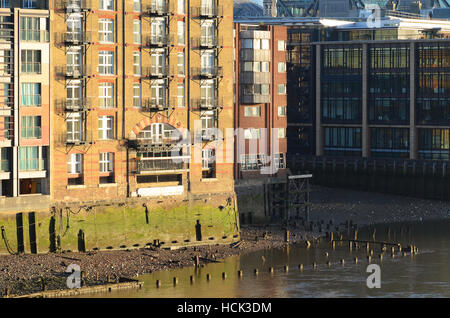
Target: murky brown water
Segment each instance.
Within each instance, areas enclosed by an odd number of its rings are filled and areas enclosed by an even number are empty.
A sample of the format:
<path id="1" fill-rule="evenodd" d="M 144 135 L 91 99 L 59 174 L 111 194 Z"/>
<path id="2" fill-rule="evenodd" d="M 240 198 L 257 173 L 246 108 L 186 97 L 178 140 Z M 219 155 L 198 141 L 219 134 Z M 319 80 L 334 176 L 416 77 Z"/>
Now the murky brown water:
<path id="1" fill-rule="evenodd" d="M 350 252 L 347 244 L 337 245 L 335 251 L 326 243 L 308 250 L 302 245 L 262 251 L 240 256 L 231 257 L 220 263 L 213 263 L 197 270 L 193 267 L 155 273 L 150 275 L 144 275 L 138 278 L 146 283 L 141 290 L 130 290 L 90 295 L 89 297 L 170 297 L 184 298 L 207 297 L 377 297 L 450 297 L 450 220 L 385 225 L 376 227 L 376 240 L 388 240 L 387 230 L 389 225 L 391 230 L 390 241 L 398 242 L 405 246 L 412 243 L 419 248 L 419 253 L 413 256 L 396 254 L 392 259 L 390 250 L 385 254 L 383 260 L 379 260 L 380 248 L 375 246 L 372 262 L 381 266 L 381 289 L 369 289 L 366 285 L 367 274 L 366 269 L 368 264 L 365 247 Z M 358 239 L 367 239 L 371 237 L 372 229 L 361 229 Z M 329 259 L 332 263 L 331 268 L 327 266 L 325 252 L 329 253 Z M 173 286 L 173 277 L 178 277 L 178 286 Z M 156 288 L 156 279 L 163 283 L 160 288 Z M 243 272 L 243 277 L 239 278 L 237 273 L 240 268 Z M 298 269 L 298 264 L 304 264 L 303 272 Z M 360 259 L 357 265 L 353 260 L 356 255 Z M 313 262 L 317 262 L 317 270 L 312 269 Z M 269 273 L 269 267 L 274 267 L 274 274 Z M 227 278 L 222 280 L 222 272 L 227 273 Z M 194 283 L 190 282 L 190 275 L 194 275 Z M 285 272 L 284 265 L 289 265 L 289 271 Z M 211 277 L 210 282 L 205 278 L 208 273 Z M 341 258 L 345 260 L 344 267 L 340 263 Z M 256 267 L 259 272 L 257 276 L 253 272 Z"/>

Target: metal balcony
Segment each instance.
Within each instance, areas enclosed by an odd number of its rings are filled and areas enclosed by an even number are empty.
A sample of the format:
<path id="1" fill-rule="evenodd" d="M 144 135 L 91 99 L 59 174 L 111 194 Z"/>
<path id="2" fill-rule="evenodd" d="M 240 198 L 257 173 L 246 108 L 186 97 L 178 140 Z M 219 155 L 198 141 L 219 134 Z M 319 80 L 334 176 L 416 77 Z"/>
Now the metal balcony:
<path id="1" fill-rule="evenodd" d="M 173 36 L 163 35 L 158 35 L 156 36 L 146 36 L 143 40 L 143 45 L 144 47 L 153 48 L 162 48 L 166 47 L 171 46 L 171 43 L 173 43 Z"/>
<path id="2" fill-rule="evenodd" d="M 78 65 L 74 66 L 70 65 L 66 65 L 64 66 L 59 66 L 55 67 L 55 73 L 57 77 L 63 77 L 67 79 L 81 79 L 89 77 L 92 73 L 91 70 L 90 65 Z"/>
<path id="3" fill-rule="evenodd" d="M 171 7 L 168 3 L 152 3 L 148 5 L 147 5 L 145 9 L 143 11 L 144 15 L 152 17 L 164 17 L 170 15 L 171 11 L 173 11 Z"/>
<path id="4" fill-rule="evenodd" d="M 55 42 L 63 44 L 67 46 L 78 46 L 92 43 L 92 35 L 90 31 L 81 31 L 79 32 L 71 32 L 59 33 L 55 33 Z"/>
<path id="5" fill-rule="evenodd" d="M 223 107 L 223 99 L 221 98 L 215 98 L 217 99 L 211 98 L 195 98 L 191 99 L 191 109 L 194 110 L 209 110 L 222 109 Z"/>
<path id="6" fill-rule="evenodd" d="M 72 112 L 80 112 L 87 111 L 91 109 L 91 99 L 89 98 L 81 98 L 79 99 L 63 99 L 55 101 L 55 109 L 57 113 Z"/>
<path id="7" fill-rule="evenodd" d="M 210 67 L 200 67 L 194 68 L 192 69 L 194 76 L 204 79 L 212 79 L 216 78 L 223 77 L 223 68 L 220 66 L 212 66 Z"/>
<path id="8" fill-rule="evenodd" d="M 142 78 L 155 79 L 164 79 L 170 77 L 171 75 L 168 65 L 163 66 L 153 65 L 149 67 L 143 67 L 141 76 Z"/>
<path id="9" fill-rule="evenodd" d="M 170 109 L 169 103 L 168 102 L 166 98 L 158 99 L 157 99 L 148 98 L 143 100 L 142 107 L 142 111 L 147 112 L 151 112 L 166 111 Z"/>
<path id="10" fill-rule="evenodd" d="M 202 6 L 198 7 L 192 7 L 191 10 L 191 14 L 194 18 L 207 19 L 222 18 L 223 16 L 223 7 L 221 6 Z"/>
<path id="11" fill-rule="evenodd" d="M 136 174 L 156 172 L 173 171 L 179 171 L 186 170 L 187 166 L 185 162 L 181 161 L 184 159 L 189 159 L 189 156 L 178 156 L 180 157 L 160 158 L 149 158 L 141 159 L 136 161 Z M 179 162 L 175 162 L 175 159 L 178 159 Z"/>
<path id="12" fill-rule="evenodd" d="M 219 38 L 211 36 L 206 37 L 200 36 L 202 37 L 195 37 L 191 38 L 191 44 L 194 50 L 195 49 L 210 49 L 219 48 L 223 47 L 223 42 L 222 38 Z"/>
<path id="13" fill-rule="evenodd" d="M 55 139 L 56 139 L 57 144 L 62 145 L 74 145 L 72 146 L 80 145 L 91 144 L 93 143 L 93 139 L 92 132 L 80 131 L 82 132 L 74 133 L 70 133 L 72 134 L 66 133 L 57 135 Z"/>
<path id="14" fill-rule="evenodd" d="M 55 3 L 55 8 L 58 10 L 63 10 L 67 13 L 72 13 L 90 11 L 92 7 L 92 1 L 90 0 L 56 0 Z"/>

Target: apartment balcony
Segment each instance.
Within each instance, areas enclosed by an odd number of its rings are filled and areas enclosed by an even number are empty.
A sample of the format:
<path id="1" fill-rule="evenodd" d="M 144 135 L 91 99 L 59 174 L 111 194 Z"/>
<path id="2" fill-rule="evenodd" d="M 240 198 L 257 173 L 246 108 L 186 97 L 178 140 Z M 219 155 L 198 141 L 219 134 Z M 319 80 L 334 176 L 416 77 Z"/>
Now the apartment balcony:
<path id="1" fill-rule="evenodd" d="M 20 30 L 20 39 L 21 41 L 34 42 L 49 42 L 49 31 L 45 30 Z"/>
<path id="2" fill-rule="evenodd" d="M 219 48 L 223 47 L 223 40 L 224 39 L 211 36 L 206 37 L 202 36 L 200 37 L 192 37 L 191 40 L 191 44 L 194 50 L 195 49 L 212 49 Z"/>
<path id="3" fill-rule="evenodd" d="M 92 7 L 92 1 L 90 0 L 56 0 L 55 3 L 55 8 L 58 10 L 63 10 L 67 13 L 72 13 L 90 11 Z"/>
<path id="4" fill-rule="evenodd" d="M 220 66 L 212 66 L 210 67 L 202 67 L 192 68 L 193 74 L 195 77 L 203 79 L 213 79 L 221 77 L 223 77 L 223 68 Z"/>
<path id="5" fill-rule="evenodd" d="M 163 17 L 168 16 L 174 11 L 173 8 L 173 4 L 171 0 L 170 3 L 152 3 L 146 6 L 144 10 L 143 11 L 144 15 L 152 17 Z"/>
<path id="6" fill-rule="evenodd" d="M 163 35 L 154 35 L 152 36 L 148 36 L 144 37 L 143 41 L 143 45 L 144 47 L 153 48 L 162 48 L 170 46 L 174 43 L 174 39 L 173 36 Z"/>
<path id="7" fill-rule="evenodd" d="M 167 99 L 165 98 L 154 99 L 152 98 L 148 98 L 143 100 L 142 105 L 142 111 L 147 112 L 151 112 L 166 111 L 170 109 L 170 107 Z"/>
<path id="8" fill-rule="evenodd" d="M 171 172 L 181 172 L 187 170 L 187 164 L 182 160 L 186 161 L 191 158 L 188 156 L 181 156 L 177 157 L 173 157 L 163 158 L 158 157 L 152 158 L 143 158 L 136 160 L 136 173 L 139 174 L 164 173 Z"/>
<path id="9" fill-rule="evenodd" d="M 57 77 L 63 77 L 67 79 L 81 79 L 89 77 L 92 75 L 91 69 L 91 65 L 75 65 L 77 66 L 70 65 L 66 65 L 64 66 L 59 66 L 55 67 L 55 73 Z"/>
<path id="10" fill-rule="evenodd" d="M 192 7 L 191 10 L 191 14 L 194 18 L 207 19 L 222 18 L 223 16 L 223 6 L 200 6 L 198 7 Z"/>
<path id="11" fill-rule="evenodd" d="M 55 109 L 57 113 L 72 112 L 80 112 L 87 111 L 91 109 L 91 100 L 92 99 L 84 97 L 86 98 L 72 99 L 64 99 L 56 100 L 55 103 Z"/>
<path id="12" fill-rule="evenodd" d="M 93 143 L 93 139 L 92 132 L 79 131 L 77 132 L 66 133 L 60 134 L 55 136 L 56 143 L 61 146 L 62 145 L 70 146 L 69 145 L 75 146 L 78 145 L 92 144 Z"/>
<path id="13" fill-rule="evenodd" d="M 168 65 L 162 66 L 157 65 L 153 65 L 149 67 L 143 67 L 141 76 L 142 78 L 151 79 L 163 79 L 167 78 L 171 76 L 171 73 Z"/>
<path id="14" fill-rule="evenodd" d="M 215 98 L 217 99 L 211 98 L 195 98 L 191 99 L 191 109 L 194 110 L 209 110 L 222 109 L 223 107 L 223 99 L 221 98 Z"/>
<path id="15" fill-rule="evenodd" d="M 78 46 L 92 43 L 92 33 L 89 31 L 81 31 L 79 32 L 71 32 L 59 33 L 55 33 L 55 42 L 66 45 L 67 46 Z"/>

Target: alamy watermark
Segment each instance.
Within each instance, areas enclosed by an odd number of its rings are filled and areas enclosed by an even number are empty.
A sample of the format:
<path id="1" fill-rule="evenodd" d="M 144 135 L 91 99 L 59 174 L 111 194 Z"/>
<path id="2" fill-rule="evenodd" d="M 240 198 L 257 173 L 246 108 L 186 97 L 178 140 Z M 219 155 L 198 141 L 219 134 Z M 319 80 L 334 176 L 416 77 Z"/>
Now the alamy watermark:
<path id="1" fill-rule="evenodd" d="M 369 264 L 367 267 L 366 271 L 367 273 L 371 273 L 367 278 L 366 283 L 367 287 L 371 289 L 376 288 L 381 288 L 381 269 L 379 265 L 375 264 Z"/>

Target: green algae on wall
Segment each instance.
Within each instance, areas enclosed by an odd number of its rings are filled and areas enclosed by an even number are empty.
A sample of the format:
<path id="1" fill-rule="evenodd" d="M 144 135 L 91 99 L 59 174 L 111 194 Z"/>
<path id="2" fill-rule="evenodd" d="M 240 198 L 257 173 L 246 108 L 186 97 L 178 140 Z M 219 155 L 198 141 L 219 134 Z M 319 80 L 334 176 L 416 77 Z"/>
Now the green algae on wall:
<path id="1" fill-rule="evenodd" d="M 56 249 L 76 251 L 80 250 L 109 249 L 140 247 L 151 244 L 156 240 L 164 242 L 165 246 L 198 243 L 206 244 L 211 243 L 229 242 L 236 239 L 239 234 L 237 213 L 233 203 L 225 206 L 214 206 L 210 203 L 190 203 L 184 201 L 170 207 L 146 207 L 142 205 L 124 205 L 98 206 L 87 210 L 83 208 L 76 210 L 67 208 L 55 209 L 50 212 L 36 213 L 36 220 L 35 224 L 37 253 L 45 253 Z M 16 214 L 5 216 L 0 215 L 0 226 L 4 227 L 4 235 L 12 251 L 17 252 L 17 239 Z M 29 227 L 27 213 L 23 213 L 23 230 L 25 253 L 30 253 L 30 245 Z M 197 219 L 201 225 L 202 241 L 198 242 L 196 238 L 196 227 Z M 0 240 L 0 254 L 8 253 L 4 239 Z"/>

